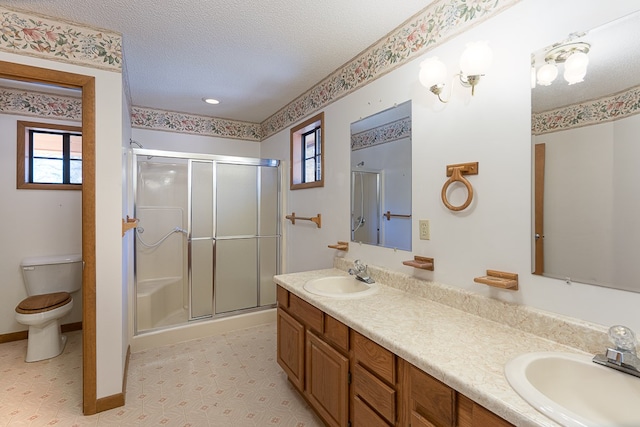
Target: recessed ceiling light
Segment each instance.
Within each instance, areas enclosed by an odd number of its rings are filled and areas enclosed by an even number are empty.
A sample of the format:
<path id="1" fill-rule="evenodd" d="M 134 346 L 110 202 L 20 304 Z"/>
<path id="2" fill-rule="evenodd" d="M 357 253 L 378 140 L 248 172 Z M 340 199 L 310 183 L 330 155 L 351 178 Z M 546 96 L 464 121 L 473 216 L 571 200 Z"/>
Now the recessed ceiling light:
<path id="1" fill-rule="evenodd" d="M 212 104 L 212 105 L 219 104 L 220 101 L 217 100 L 212 98 L 202 98 L 202 99 L 205 103 Z"/>

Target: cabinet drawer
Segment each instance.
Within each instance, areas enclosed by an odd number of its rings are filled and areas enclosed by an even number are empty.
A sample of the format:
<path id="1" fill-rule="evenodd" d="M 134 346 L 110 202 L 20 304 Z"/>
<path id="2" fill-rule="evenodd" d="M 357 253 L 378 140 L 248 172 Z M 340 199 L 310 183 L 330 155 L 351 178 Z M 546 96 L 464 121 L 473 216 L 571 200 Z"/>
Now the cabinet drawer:
<path id="1" fill-rule="evenodd" d="M 456 395 L 455 391 L 443 383 L 439 381 L 415 367 L 411 366 L 410 370 L 411 398 L 412 404 L 410 409 L 423 417 L 431 423 L 439 427 L 454 427 L 455 413 Z"/>
<path id="2" fill-rule="evenodd" d="M 354 331 L 352 337 L 352 341 L 355 359 L 368 368 L 372 372 L 390 384 L 396 384 L 395 355 L 369 339 Z"/>
<path id="3" fill-rule="evenodd" d="M 394 425 L 396 418 L 396 394 L 395 390 L 387 385 L 364 368 L 360 364 L 356 363 L 354 367 L 353 375 L 354 393 L 373 408 L 390 423 Z"/>
<path id="4" fill-rule="evenodd" d="M 320 333 L 323 333 L 323 312 L 290 292 L 289 297 L 289 312 L 304 323 L 310 328 Z"/>
<path id="5" fill-rule="evenodd" d="M 346 353 L 349 349 L 349 328 L 339 321 L 325 313 L 324 316 L 324 336 L 333 344 L 338 348 Z"/>
<path id="6" fill-rule="evenodd" d="M 389 425 L 380 417 L 366 404 L 359 398 L 356 396 L 354 397 L 353 412 L 353 423 L 354 427 L 389 427 Z"/>
<path id="7" fill-rule="evenodd" d="M 277 298 L 278 306 L 285 308 L 289 308 L 289 292 L 284 288 L 278 285 L 277 288 Z"/>

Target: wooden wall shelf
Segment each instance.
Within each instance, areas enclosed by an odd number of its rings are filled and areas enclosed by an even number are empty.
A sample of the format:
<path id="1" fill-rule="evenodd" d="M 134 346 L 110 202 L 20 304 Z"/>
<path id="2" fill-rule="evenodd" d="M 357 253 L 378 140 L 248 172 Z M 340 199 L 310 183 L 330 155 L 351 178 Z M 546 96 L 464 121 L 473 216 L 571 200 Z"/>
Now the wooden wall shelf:
<path id="1" fill-rule="evenodd" d="M 474 278 L 474 282 L 483 284 L 504 289 L 518 290 L 518 274 L 498 271 L 494 270 L 487 270 L 487 276 L 478 277 Z"/>
<path id="2" fill-rule="evenodd" d="M 137 227 L 137 224 L 139 220 L 136 218 L 131 218 L 127 215 L 126 220 L 122 218 L 122 236 L 124 237 L 125 233 L 129 230 Z"/>
<path id="3" fill-rule="evenodd" d="M 403 261 L 403 264 L 412 267 L 425 270 L 434 271 L 434 259 L 426 257 L 418 256 L 414 256 L 414 260 Z"/>
<path id="4" fill-rule="evenodd" d="M 293 211 L 291 215 L 287 215 L 285 218 L 291 221 L 292 225 L 295 225 L 295 221 L 298 220 L 302 220 L 314 222 L 317 226 L 317 228 L 321 228 L 321 214 L 318 213 L 316 217 L 297 217 L 295 213 Z"/>
<path id="5" fill-rule="evenodd" d="M 328 245 L 328 247 L 334 249 L 344 251 L 348 251 L 349 247 L 349 242 L 342 241 L 338 241 L 338 243 L 334 245 Z"/>

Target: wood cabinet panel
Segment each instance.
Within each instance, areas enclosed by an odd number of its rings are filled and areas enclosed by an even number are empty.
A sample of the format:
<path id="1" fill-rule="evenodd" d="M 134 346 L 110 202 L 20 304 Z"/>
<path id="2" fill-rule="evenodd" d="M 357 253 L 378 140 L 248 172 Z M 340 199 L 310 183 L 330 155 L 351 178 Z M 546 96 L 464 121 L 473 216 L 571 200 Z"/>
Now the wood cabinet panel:
<path id="1" fill-rule="evenodd" d="M 439 381 L 415 367 L 410 367 L 410 397 L 411 401 L 410 410 L 416 412 L 437 427 L 454 427 L 455 417 L 456 392 L 445 384 Z"/>
<path id="2" fill-rule="evenodd" d="M 349 359 L 341 354 L 312 332 L 308 331 L 306 335 L 306 384 L 305 393 L 309 401 L 326 423 L 332 427 L 346 427 L 348 423 L 348 385 Z"/>
<path id="3" fill-rule="evenodd" d="M 290 293 L 289 296 L 289 312 L 295 317 L 301 320 L 308 328 L 312 329 L 321 334 L 323 333 L 323 312 L 295 295 Z"/>
<path id="4" fill-rule="evenodd" d="M 389 425 L 365 403 L 359 398 L 356 396 L 354 397 L 353 412 L 353 427 L 389 427 Z"/>
<path id="5" fill-rule="evenodd" d="M 396 420 L 396 391 L 365 369 L 360 364 L 356 363 L 353 370 L 352 374 L 354 389 L 354 394 L 358 396 L 370 406 L 376 410 L 380 415 L 390 423 L 394 424 Z"/>
<path id="6" fill-rule="evenodd" d="M 395 360 L 396 356 L 391 352 L 364 336 L 352 330 L 352 344 L 355 359 L 370 370 L 390 384 L 396 384 L 396 367 Z"/>
<path id="7" fill-rule="evenodd" d="M 482 427 L 486 426 L 497 427 L 514 427 L 514 425 L 505 420 L 463 395 L 459 394 L 458 397 L 458 427 Z"/>
<path id="8" fill-rule="evenodd" d="M 325 313 L 324 316 L 324 337 L 338 348 L 346 353 L 349 351 L 349 328 L 339 321 Z"/>
<path id="9" fill-rule="evenodd" d="M 277 308 L 277 362 L 287 374 L 293 385 L 301 391 L 304 391 L 304 363 L 305 335 L 304 326 L 280 308 Z"/>
<path id="10" fill-rule="evenodd" d="M 414 411 L 411 411 L 410 422 L 410 426 L 413 427 L 438 427 L 433 424 L 423 417 L 418 413 Z M 490 426 L 485 426 L 488 427 Z"/>
<path id="11" fill-rule="evenodd" d="M 278 306 L 285 308 L 289 308 L 289 292 L 285 289 L 280 286 L 277 286 L 277 300 Z"/>

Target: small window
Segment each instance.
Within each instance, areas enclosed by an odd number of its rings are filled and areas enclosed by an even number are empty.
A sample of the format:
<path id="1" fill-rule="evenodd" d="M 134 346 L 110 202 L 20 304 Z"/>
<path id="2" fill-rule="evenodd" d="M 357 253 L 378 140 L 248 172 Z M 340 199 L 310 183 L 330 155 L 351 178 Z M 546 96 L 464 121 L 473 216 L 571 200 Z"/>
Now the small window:
<path id="1" fill-rule="evenodd" d="M 82 133 L 80 127 L 31 122 L 17 121 L 17 189 L 69 189 L 82 190 Z"/>
<path id="2" fill-rule="evenodd" d="M 315 187 L 324 187 L 324 165 L 323 122 L 324 114 L 321 113 L 291 129 L 291 182 L 290 189 L 292 190 Z"/>

